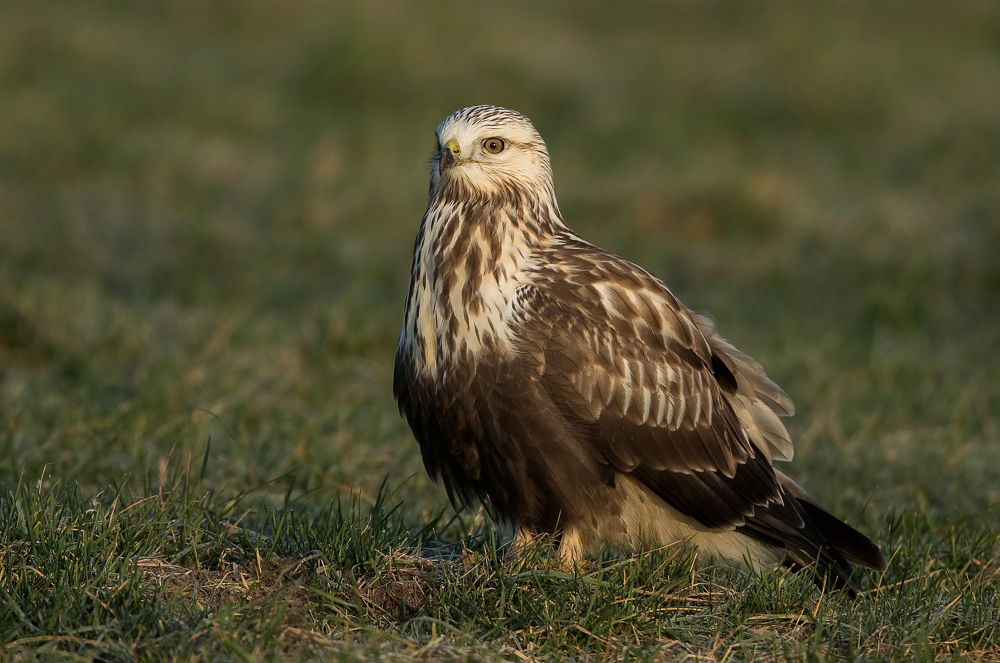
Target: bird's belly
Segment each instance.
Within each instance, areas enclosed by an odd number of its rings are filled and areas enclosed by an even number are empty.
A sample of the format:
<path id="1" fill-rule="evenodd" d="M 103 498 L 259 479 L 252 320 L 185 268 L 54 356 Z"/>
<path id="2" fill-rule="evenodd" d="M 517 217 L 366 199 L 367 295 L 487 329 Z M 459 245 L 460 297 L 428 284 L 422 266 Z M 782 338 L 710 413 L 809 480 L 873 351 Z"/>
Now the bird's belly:
<path id="1" fill-rule="evenodd" d="M 700 557 L 715 557 L 743 567 L 748 559 L 755 568 L 771 568 L 781 563 L 785 556 L 784 551 L 744 535 L 733 529 L 711 529 L 676 510 L 640 482 L 628 475 L 620 474 L 616 478 L 613 502 L 616 506 L 608 516 L 597 521 L 597 527 L 589 535 L 598 542 L 604 542 L 622 551 L 631 552 L 671 547 L 687 549 L 696 548 Z"/>

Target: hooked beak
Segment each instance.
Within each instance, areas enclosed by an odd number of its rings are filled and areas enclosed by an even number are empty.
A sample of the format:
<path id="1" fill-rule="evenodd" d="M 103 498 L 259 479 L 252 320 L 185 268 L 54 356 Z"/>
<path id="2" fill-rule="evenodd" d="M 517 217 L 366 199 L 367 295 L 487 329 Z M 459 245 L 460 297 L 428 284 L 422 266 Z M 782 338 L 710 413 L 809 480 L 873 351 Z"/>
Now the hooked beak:
<path id="1" fill-rule="evenodd" d="M 448 169 L 460 163 L 460 149 L 456 139 L 451 139 L 442 147 L 439 165 L 439 173 L 443 174 Z"/>

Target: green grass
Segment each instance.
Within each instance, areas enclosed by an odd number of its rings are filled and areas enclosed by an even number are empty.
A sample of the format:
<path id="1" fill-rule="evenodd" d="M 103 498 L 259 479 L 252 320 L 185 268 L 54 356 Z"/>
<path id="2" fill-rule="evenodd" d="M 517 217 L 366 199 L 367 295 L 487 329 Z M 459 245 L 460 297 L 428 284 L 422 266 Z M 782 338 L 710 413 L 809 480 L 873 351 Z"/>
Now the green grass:
<path id="1" fill-rule="evenodd" d="M 461 4 L 250 2 L 8 3 L 0 7 L 0 644 L 0 659 L 161 660 L 355 659 L 792 660 L 995 660 L 1000 657 L 1000 354 L 1000 14 L 990 3 L 762 4 L 751 6 L 515 2 L 493 12 Z M 796 402 L 796 458 L 787 471 L 834 511 L 880 541 L 893 562 L 857 601 L 816 590 L 806 577 L 700 568 L 672 549 L 624 559 L 606 553 L 583 575 L 560 574 L 539 557 L 529 568 L 509 568 L 497 556 L 503 537 L 474 513 L 454 518 L 442 489 L 426 479 L 415 445 L 391 398 L 391 368 L 416 225 L 423 210 L 433 128 L 452 110 L 473 103 L 499 103 L 531 116 L 550 146 L 561 210 L 583 236 L 651 268 L 691 307 L 713 312 L 724 335 L 760 360 Z"/>

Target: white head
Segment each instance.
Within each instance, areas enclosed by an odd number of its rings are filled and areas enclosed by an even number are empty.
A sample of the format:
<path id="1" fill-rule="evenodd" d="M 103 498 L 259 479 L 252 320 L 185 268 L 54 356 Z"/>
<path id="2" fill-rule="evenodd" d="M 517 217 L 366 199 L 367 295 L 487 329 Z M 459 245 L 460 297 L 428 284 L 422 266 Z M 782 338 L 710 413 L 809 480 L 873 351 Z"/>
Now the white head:
<path id="1" fill-rule="evenodd" d="M 430 199 L 458 201 L 473 200 L 501 203 L 505 200 L 541 200 L 555 205 L 551 168 L 545 143 L 528 119 L 517 112 L 496 106 L 483 105 L 465 108 L 452 113 L 437 127 L 436 134 L 438 143 L 431 172 Z"/>

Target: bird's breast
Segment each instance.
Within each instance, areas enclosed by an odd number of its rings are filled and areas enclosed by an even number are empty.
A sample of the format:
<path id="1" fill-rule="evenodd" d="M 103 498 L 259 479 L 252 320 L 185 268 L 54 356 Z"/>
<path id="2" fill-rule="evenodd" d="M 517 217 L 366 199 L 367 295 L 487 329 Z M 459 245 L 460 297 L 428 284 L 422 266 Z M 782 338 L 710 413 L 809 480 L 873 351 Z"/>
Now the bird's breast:
<path id="1" fill-rule="evenodd" d="M 443 211 L 427 221 L 417 242 L 400 346 L 411 358 L 416 372 L 438 379 L 457 365 L 477 362 L 484 354 L 503 357 L 512 351 L 511 309 L 518 287 L 531 281 L 531 268 L 535 261 L 531 246 L 520 234 L 502 225 L 477 223 L 461 218 L 460 213 Z"/>

